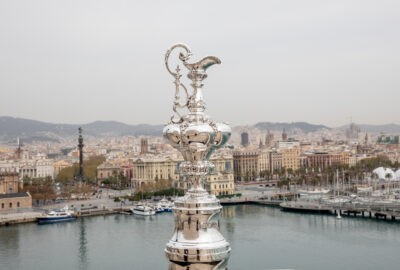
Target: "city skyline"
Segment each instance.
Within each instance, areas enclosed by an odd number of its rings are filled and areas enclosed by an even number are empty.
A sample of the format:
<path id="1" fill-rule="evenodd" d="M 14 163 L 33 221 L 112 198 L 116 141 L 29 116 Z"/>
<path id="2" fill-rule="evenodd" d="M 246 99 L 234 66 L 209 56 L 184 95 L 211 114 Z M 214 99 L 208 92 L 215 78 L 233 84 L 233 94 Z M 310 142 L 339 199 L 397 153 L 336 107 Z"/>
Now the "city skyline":
<path id="1" fill-rule="evenodd" d="M 367 123 L 363 123 L 357 122 L 350 118 L 349 122 L 344 123 L 337 126 L 331 126 L 324 123 L 315 123 L 308 121 L 303 120 L 282 122 L 278 121 L 274 121 L 270 119 L 260 120 L 262 121 L 251 123 L 245 123 L 231 126 L 236 127 L 253 127 L 261 123 L 283 124 L 287 124 L 304 123 L 312 125 L 319 125 L 324 126 L 331 129 L 344 128 L 349 126 L 349 124 L 353 123 L 357 125 L 376 126 L 382 126 L 391 125 L 400 126 L 400 122 L 388 122 L 379 124 Z M 141 125 L 158 126 L 162 126 L 166 123 L 144 123 L 146 122 L 129 123 L 116 119 L 107 120 L 99 119 L 87 122 L 78 122 L 80 123 L 72 122 L 62 122 L 58 121 L 58 122 L 47 121 L 40 119 L 27 118 L 23 117 L 7 115 L 0 115 L 0 118 L 4 117 L 5 118 L 11 117 L 11 118 L 31 121 L 40 122 L 45 124 L 64 125 L 86 125 L 94 123 L 102 122 L 104 123 L 113 122 L 132 126 Z"/>
<path id="2" fill-rule="evenodd" d="M 208 113 L 215 119 L 223 119 L 234 126 L 255 123 L 263 121 L 320 123 L 332 127 L 344 125 L 350 122 L 373 124 L 400 123 L 397 116 L 400 112 L 396 102 L 400 97 L 398 72 L 400 68 L 399 37 L 396 25 L 400 25 L 399 3 L 394 1 L 337 1 L 333 3 L 285 1 L 251 1 L 245 3 L 223 1 L 201 5 L 177 1 L 150 3 L 71 1 L 67 3 L 39 1 L 3 1 L 0 5 L 0 35 L 5 42 L 0 42 L 0 87 L 2 94 L 0 101 L 0 114 L 57 123 L 86 123 L 98 120 L 114 120 L 130 124 L 146 123 L 153 124 L 164 123 L 169 117 L 173 93 L 171 78 L 164 72 L 163 55 L 168 46 L 177 42 L 189 43 L 196 53 L 194 60 L 208 54 L 221 56 L 222 64 L 212 68 L 212 76 L 206 79 L 204 91 Z M 216 105 L 225 100 L 223 110 Z M 192 20 L 206 15 L 206 20 Z"/>

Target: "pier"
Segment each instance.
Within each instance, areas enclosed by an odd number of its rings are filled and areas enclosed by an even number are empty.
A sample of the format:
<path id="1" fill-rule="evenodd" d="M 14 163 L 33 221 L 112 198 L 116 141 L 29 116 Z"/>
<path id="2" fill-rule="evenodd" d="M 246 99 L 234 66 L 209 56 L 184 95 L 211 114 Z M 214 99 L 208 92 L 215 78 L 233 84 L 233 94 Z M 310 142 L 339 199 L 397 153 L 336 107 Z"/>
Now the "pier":
<path id="1" fill-rule="evenodd" d="M 18 224 L 29 223 L 36 222 L 38 217 L 41 217 L 45 213 L 45 209 L 25 209 L 24 211 L 4 214 L 0 214 L 0 226 L 6 226 Z M 115 214 L 126 213 L 129 209 L 126 207 L 117 207 L 111 208 L 107 207 L 101 208 L 93 207 L 91 208 L 87 208 L 76 211 L 77 218 L 87 217 L 92 216 L 98 216 Z"/>
<path id="2" fill-rule="evenodd" d="M 5 226 L 17 224 L 27 223 L 36 222 L 37 218 L 41 216 L 43 212 L 19 212 L 21 213 L 16 213 L 1 214 L 0 217 L 0 226 Z"/>
<path id="3" fill-rule="evenodd" d="M 358 203 L 328 204 L 317 202 L 294 201 L 292 202 L 281 202 L 280 207 L 284 210 L 288 211 L 321 213 L 332 214 L 336 215 L 339 214 L 344 216 L 363 217 L 381 219 L 395 221 L 400 219 L 400 204 L 387 204 L 365 203 L 362 204 Z"/>

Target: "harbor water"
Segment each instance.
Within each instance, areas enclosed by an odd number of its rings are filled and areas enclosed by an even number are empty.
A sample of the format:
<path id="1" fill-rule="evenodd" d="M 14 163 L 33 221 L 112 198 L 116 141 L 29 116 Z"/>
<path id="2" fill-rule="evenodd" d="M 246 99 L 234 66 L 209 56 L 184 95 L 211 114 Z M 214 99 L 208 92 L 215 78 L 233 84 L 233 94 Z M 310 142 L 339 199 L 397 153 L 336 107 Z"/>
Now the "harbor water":
<path id="1" fill-rule="evenodd" d="M 221 222 L 222 233 L 231 244 L 232 250 L 229 266 L 230 270 L 252 269 L 256 270 L 273 269 L 332 270 L 359 269 L 365 270 L 388 269 L 399 269 L 400 261 L 400 223 L 355 217 L 343 217 L 340 221 L 334 216 L 283 212 L 278 208 L 255 205 L 224 206 Z M 144 217 L 125 215 L 115 215 L 81 218 L 75 221 L 57 224 L 39 225 L 34 223 L 4 227 L 0 227 L 0 270 L 7 270 L 37 270 L 91 269 L 95 270 L 108 269 L 117 270 L 122 269 L 149 270 L 162 269 L 167 270 L 167 261 L 164 255 L 164 247 L 173 233 L 173 213 L 163 213 L 150 217 Z"/>

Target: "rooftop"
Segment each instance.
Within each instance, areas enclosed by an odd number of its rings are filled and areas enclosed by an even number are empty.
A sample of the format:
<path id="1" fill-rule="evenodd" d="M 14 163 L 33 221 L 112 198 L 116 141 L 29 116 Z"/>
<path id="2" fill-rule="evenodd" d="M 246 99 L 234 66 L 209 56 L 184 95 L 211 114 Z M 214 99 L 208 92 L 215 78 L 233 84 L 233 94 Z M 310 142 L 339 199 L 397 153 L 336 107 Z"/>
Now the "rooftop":
<path id="1" fill-rule="evenodd" d="M 0 199 L 11 198 L 26 197 L 30 197 L 29 193 L 25 192 L 23 193 L 14 193 L 4 194 L 0 194 Z"/>

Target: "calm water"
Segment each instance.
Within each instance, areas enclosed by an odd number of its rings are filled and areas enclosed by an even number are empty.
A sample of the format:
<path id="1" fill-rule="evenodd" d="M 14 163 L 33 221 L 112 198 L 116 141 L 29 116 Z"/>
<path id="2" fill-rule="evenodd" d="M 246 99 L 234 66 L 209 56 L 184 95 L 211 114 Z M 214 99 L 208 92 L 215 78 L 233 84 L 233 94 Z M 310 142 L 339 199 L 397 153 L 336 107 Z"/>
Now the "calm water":
<path id="1" fill-rule="evenodd" d="M 400 223 L 395 223 L 357 218 L 345 218 L 338 220 L 332 216 L 301 214 L 281 212 L 279 209 L 253 205 L 224 207 L 222 219 L 222 231 L 231 244 L 233 249 L 230 259 L 230 269 L 258 269 L 256 270 L 283 268 L 318 270 L 371 269 L 399 269 L 400 261 Z M 71 223 L 44 225 L 30 224 L 6 227 L 0 227 L 0 269 L 31 269 L 35 270 L 90 269 L 96 270 L 103 269 L 135 269 L 139 270 L 154 269 L 167 269 L 167 263 L 162 250 L 172 234 L 173 226 L 173 214 L 166 213 L 157 216 L 144 218 L 140 217 L 119 215 L 83 218 Z"/>

